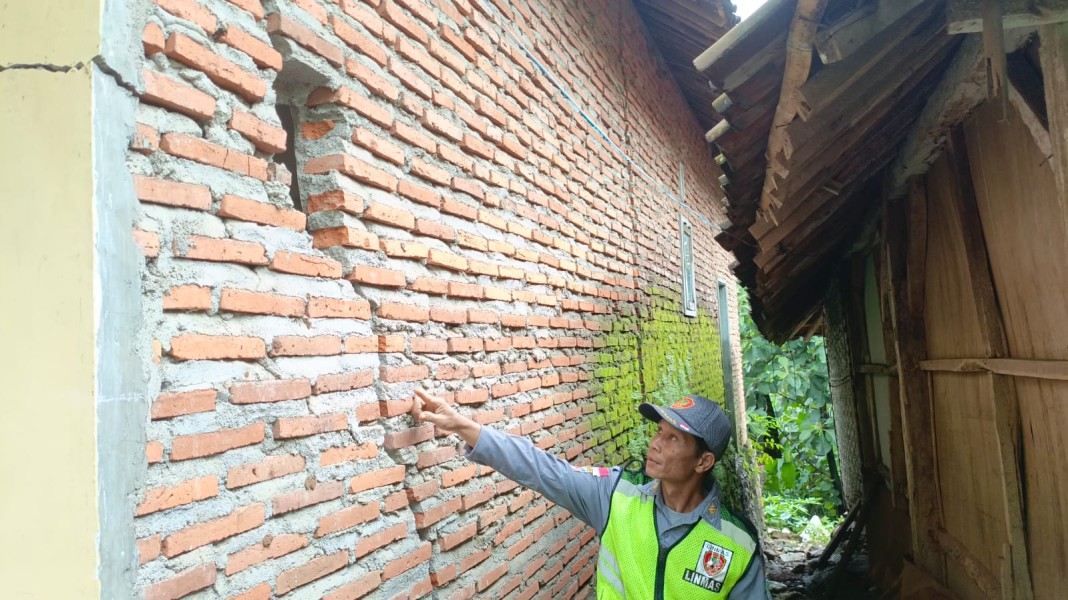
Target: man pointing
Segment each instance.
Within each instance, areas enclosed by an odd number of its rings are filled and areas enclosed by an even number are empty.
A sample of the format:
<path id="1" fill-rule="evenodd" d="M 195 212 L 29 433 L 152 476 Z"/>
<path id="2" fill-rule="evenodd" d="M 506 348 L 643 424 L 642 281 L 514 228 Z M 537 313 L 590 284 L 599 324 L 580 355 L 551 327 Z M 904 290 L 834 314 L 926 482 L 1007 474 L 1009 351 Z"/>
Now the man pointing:
<path id="1" fill-rule="evenodd" d="M 458 434 L 468 445 L 467 459 L 491 467 L 520 484 L 537 491 L 594 528 L 602 541 L 597 570 L 597 600 L 694 599 L 767 600 L 762 557 L 754 530 L 722 507 L 719 489 L 710 472 L 727 447 L 731 432 L 730 422 L 717 404 L 699 395 L 686 396 L 667 408 L 645 403 L 638 406 L 641 415 L 660 426 L 650 444 L 644 471 L 653 480 L 643 484 L 632 482 L 621 468 L 577 468 L 537 448 L 526 438 L 504 434 L 461 415 L 444 400 L 417 389 L 413 418 L 431 423 L 443 431 Z"/>

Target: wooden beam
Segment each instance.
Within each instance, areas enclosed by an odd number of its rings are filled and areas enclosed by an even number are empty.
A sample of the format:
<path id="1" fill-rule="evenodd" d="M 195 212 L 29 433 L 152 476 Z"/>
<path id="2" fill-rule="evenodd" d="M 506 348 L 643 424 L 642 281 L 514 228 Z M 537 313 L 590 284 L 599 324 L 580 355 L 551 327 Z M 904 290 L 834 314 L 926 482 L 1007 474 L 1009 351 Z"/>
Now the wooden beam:
<path id="1" fill-rule="evenodd" d="M 907 181 L 913 176 L 925 173 L 940 154 L 950 129 L 968 117 L 978 105 L 986 99 L 987 81 L 983 60 L 983 44 L 980 36 L 966 36 L 937 88 L 930 94 L 920 116 L 910 130 L 898 156 L 890 168 L 889 194 L 897 199 L 907 194 Z M 1010 54 L 1024 45 L 1033 32 L 1025 29 L 1006 30 L 1004 47 Z"/>
<path id="2" fill-rule="evenodd" d="M 692 61 L 695 68 L 701 72 L 710 71 L 709 75 L 715 83 L 743 64 L 751 57 L 765 47 L 768 36 L 773 37 L 779 31 L 787 28 L 798 0 L 769 0 L 748 18 L 729 30 L 726 34 Z"/>
<path id="3" fill-rule="evenodd" d="M 865 46 L 883 31 L 890 27 L 912 9 L 924 2 L 924 0 L 881 0 L 865 4 L 861 7 L 844 15 L 833 23 L 823 28 L 817 33 L 816 48 L 822 61 L 826 66 L 848 58 L 857 50 Z"/>
<path id="4" fill-rule="evenodd" d="M 962 231 L 971 295 L 977 308 L 981 335 L 994 359 L 1008 356 L 1008 344 L 991 271 L 962 127 L 956 127 L 948 143 L 952 188 L 950 207 Z M 1019 453 L 1020 443 L 1020 415 L 1014 380 L 1007 377 L 993 375 L 993 418 L 996 437 L 994 447 L 1000 460 L 1002 483 L 1003 515 L 1009 552 L 1003 559 L 1007 561 L 1012 585 L 1010 597 L 1019 600 L 1032 600 L 1033 594 L 1027 546 L 1027 535 L 1024 523 Z"/>
<path id="5" fill-rule="evenodd" d="M 769 215 L 774 199 L 775 184 L 773 175 L 774 165 L 786 144 L 785 127 L 793 122 L 798 112 L 799 105 L 797 91 L 808 80 L 812 65 L 812 50 L 816 29 L 820 22 L 829 0 L 799 0 L 787 38 L 787 59 L 779 99 L 768 138 L 766 154 L 768 158 L 768 165 L 758 211 L 765 216 Z"/>
<path id="6" fill-rule="evenodd" d="M 906 215 L 914 209 L 901 202 L 885 202 L 887 259 L 889 276 L 889 312 L 893 317 L 895 349 L 899 374 L 898 378 L 908 483 L 909 507 L 914 557 L 920 567 L 939 582 L 946 582 L 945 556 L 941 548 L 933 539 L 930 532 L 942 528 L 944 523 L 935 447 L 933 404 L 929 376 L 919 368 L 919 363 L 926 358 L 926 329 L 922 311 L 913 311 L 909 301 L 909 277 L 920 277 L 918 273 L 908 273 L 906 265 L 926 263 L 926 256 L 908 256 L 909 246 Z M 911 249 L 916 252 L 926 247 L 912 243 Z"/>
<path id="7" fill-rule="evenodd" d="M 1000 0 L 1004 29 L 1030 27 L 1068 21 L 1068 0 Z M 947 33 L 952 34 L 983 32 L 983 21 L 982 10 L 984 0 L 947 0 Z"/>
<path id="8" fill-rule="evenodd" d="M 1063 217 L 1068 221 L 1068 24 L 1047 25 L 1040 29 L 1040 49 L 1049 131 L 1051 135 L 1052 157 L 1050 163 L 1054 173 L 1059 193 L 1058 200 Z"/>
<path id="9" fill-rule="evenodd" d="M 818 113 L 835 103 L 839 97 L 874 70 L 880 77 L 885 75 L 885 71 L 874 69 L 890 53 L 902 53 L 902 48 L 912 48 L 904 44 L 939 7 L 936 3 L 924 3 L 916 11 L 895 12 L 895 19 L 868 41 L 870 50 L 849 55 L 847 59 L 832 66 L 825 66 L 799 89 L 800 99 L 799 116 L 806 121 L 811 113 Z M 895 2 L 890 4 L 905 6 L 918 2 L 910 0 L 906 2 Z M 877 5 L 881 7 L 889 3 L 884 0 Z M 930 33 L 921 39 L 931 37 Z"/>
<path id="10" fill-rule="evenodd" d="M 934 372 L 974 373 L 993 373 L 1003 375 L 1047 380 L 1068 381 L 1068 361 L 1049 361 L 1039 360 L 980 358 L 957 358 L 949 359 L 926 360 L 919 363 L 922 370 Z"/>

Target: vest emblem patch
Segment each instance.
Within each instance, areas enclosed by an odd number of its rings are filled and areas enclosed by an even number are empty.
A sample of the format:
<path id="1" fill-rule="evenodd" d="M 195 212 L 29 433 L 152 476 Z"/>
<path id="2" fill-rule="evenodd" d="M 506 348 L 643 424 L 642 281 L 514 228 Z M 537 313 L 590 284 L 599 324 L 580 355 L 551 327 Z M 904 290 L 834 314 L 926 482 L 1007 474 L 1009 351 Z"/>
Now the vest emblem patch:
<path id="1" fill-rule="evenodd" d="M 698 586 L 709 591 L 718 592 L 722 589 L 733 555 L 732 551 L 705 540 L 701 553 L 698 558 L 695 569 L 686 569 L 683 577 L 684 581 Z"/>

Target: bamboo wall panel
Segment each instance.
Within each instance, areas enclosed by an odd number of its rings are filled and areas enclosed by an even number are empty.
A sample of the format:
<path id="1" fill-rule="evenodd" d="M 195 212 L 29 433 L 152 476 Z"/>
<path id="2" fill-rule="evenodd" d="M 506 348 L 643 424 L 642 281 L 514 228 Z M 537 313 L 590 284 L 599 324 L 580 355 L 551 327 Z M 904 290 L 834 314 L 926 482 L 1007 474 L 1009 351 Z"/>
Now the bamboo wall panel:
<path id="1" fill-rule="evenodd" d="M 978 202 L 1011 356 L 1018 359 L 1068 360 L 1068 237 L 1052 170 L 1014 108 L 1005 122 L 997 106 L 983 106 L 965 127 Z M 1068 472 L 1068 383 L 1017 377 L 1016 386 L 1021 412 L 1028 517 L 1031 561 L 1035 598 L 1063 598 L 1064 565 L 1068 564 L 1068 482 L 1063 475 Z"/>
<path id="2" fill-rule="evenodd" d="M 993 420 L 993 386 L 989 375 L 934 373 L 932 378 L 936 447 L 945 529 L 955 538 L 982 564 L 995 573 L 1000 573 L 1002 547 L 1006 540 L 999 462 L 992 455 L 995 432 Z M 988 355 L 989 346 L 984 342 L 977 308 L 973 300 L 961 227 L 951 208 L 951 194 L 955 193 L 947 160 L 944 156 L 928 172 L 929 229 L 926 274 L 925 317 L 929 359 Z M 985 596 L 957 563 L 947 561 L 948 585 L 964 600 L 983 600 Z"/>

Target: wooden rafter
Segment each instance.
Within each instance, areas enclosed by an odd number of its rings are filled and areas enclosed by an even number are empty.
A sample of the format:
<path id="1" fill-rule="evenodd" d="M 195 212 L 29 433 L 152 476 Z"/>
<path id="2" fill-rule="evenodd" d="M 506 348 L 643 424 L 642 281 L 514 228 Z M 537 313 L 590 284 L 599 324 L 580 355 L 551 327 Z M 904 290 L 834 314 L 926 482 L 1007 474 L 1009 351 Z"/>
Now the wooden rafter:
<path id="1" fill-rule="evenodd" d="M 816 42 L 816 47 L 822 62 L 828 65 L 844 60 L 856 51 L 871 42 L 885 30 L 893 26 L 906 14 L 926 0 L 879 0 L 865 5 L 844 15 L 818 32 Z"/>
<path id="2" fill-rule="evenodd" d="M 1027 27 L 1033 27 L 1046 24 L 1068 21 L 1068 0 L 999 0 L 1004 29 Z M 983 32 L 983 5 L 985 0 L 949 0 L 946 4 L 947 16 L 947 32 L 952 34 Z"/>

